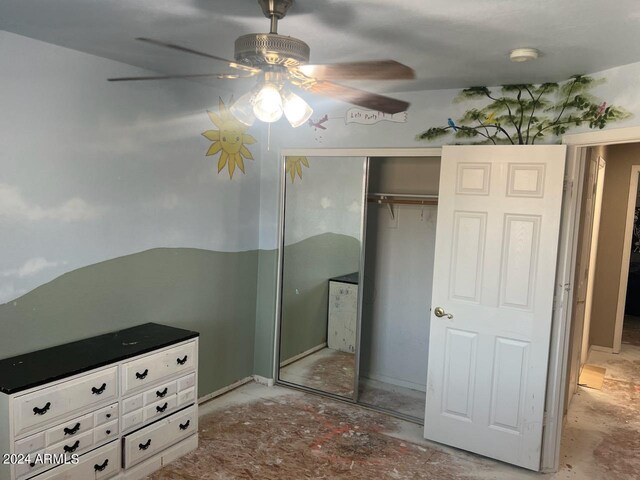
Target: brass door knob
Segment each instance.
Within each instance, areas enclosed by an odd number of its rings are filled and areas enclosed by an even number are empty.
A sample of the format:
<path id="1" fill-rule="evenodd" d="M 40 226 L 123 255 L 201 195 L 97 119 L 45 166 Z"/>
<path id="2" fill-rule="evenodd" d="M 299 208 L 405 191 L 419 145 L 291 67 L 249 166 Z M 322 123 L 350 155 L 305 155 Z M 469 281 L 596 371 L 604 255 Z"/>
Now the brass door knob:
<path id="1" fill-rule="evenodd" d="M 434 314 L 438 317 L 445 317 L 445 315 L 448 319 L 452 319 L 453 317 L 453 315 L 449 313 L 446 313 L 445 310 L 441 307 L 436 307 L 434 310 Z"/>

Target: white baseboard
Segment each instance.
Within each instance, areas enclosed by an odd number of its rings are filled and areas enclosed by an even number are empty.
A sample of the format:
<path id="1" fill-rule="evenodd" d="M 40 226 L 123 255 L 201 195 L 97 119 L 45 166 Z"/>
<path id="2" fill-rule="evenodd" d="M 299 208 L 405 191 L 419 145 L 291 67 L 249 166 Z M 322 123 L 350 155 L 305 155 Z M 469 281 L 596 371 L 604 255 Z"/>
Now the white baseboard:
<path id="1" fill-rule="evenodd" d="M 274 384 L 274 380 L 273 378 L 269 378 L 257 375 L 253 375 L 253 381 L 254 381 L 259 384 L 265 385 L 271 388 Z"/>
<path id="2" fill-rule="evenodd" d="M 422 392 L 426 392 L 426 381 L 424 385 L 409 381 L 374 373 L 368 372 L 362 372 L 361 375 L 362 377 L 381 382 Z"/>
<path id="3" fill-rule="evenodd" d="M 198 404 L 201 404 L 226 393 L 237 388 L 254 380 L 254 376 L 249 376 L 222 388 L 198 398 Z"/>
<path id="4" fill-rule="evenodd" d="M 590 350 L 601 352 L 610 353 L 614 353 L 613 347 L 607 347 L 596 345 L 591 345 L 590 348 Z"/>
<path id="5" fill-rule="evenodd" d="M 290 358 L 280 363 L 280 367 L 284 367 L 298 360 L 314 353 L 327 347 L 327 343 L 325 342 L 320 344 Z"/>

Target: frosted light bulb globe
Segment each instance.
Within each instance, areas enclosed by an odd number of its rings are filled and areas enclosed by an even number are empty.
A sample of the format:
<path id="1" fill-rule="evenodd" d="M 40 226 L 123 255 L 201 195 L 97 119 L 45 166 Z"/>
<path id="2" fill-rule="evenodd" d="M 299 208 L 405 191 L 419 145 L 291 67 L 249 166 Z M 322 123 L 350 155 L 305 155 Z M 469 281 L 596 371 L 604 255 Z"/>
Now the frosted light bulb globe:
<path id="1" fill-rule="evenodd" d="M 283 113 L 282 99 L 279 91 L 273 84 L 265 84 L 255 98 L 255 102 L 253 108 L 253 112 L 259 120 L 270 123 L 279 120 Z"/>
<path id="2" fill-rule="evenodd" d="M 253 112 L 253 109 L 255 97 L 255 91 L 251 91 L 241 96 L 229 109 L 232 115 L 239 121 L 245 125 L 250 126 L 255 122 L 256 117 Z"/>
<path id="3" fill-rule="evenodd" d="M 310 106 L 299 96 L 291 92 L 284 92 L 284 113 L 291 126 L 295 128 L 307 122 L 313 112 Z"/>

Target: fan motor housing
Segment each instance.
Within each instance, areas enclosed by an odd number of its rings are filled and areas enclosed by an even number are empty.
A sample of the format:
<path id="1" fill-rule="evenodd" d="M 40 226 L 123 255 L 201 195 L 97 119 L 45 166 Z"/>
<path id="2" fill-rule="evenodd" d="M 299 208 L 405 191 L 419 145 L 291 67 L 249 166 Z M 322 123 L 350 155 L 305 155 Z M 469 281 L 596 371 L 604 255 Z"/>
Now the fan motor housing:
<path id="1" fill-rule="evenodd" d="M 310 49 L 308 45 L 303 41 L 293 37 L 269 33 L 262 33 L 258 34 L 249 34 L 239 37 L 235 42 L 235 61 L 257 67 L 264 65 L 279 65 L 287 67 L 294 67 L 309 62 Z"/>

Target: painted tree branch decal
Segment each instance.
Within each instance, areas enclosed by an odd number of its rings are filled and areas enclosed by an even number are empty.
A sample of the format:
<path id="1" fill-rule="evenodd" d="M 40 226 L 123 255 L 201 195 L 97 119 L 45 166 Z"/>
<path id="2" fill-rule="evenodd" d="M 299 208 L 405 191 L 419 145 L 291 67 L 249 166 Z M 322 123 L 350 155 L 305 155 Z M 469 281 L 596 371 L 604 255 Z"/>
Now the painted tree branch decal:
<path id="1" fill-rule="evenodd" d="M 564 134 L 568 129 L 586 124 L 591 128 L 603 128 L 610 122 L 621 120 L 629 117 L 629 113 L 620 107 L 610 105 L 589 94 L 589 90 L 603 82 L 584 75 L 575 75 L 564 84 L 546 83 L 538 85 L 526 84 L 506 85 L 501 87 L 500 95 L 496 94 L 487 87 L 473 87 L 462 90 L 456 101 L 475 100 L 489 100 L 483 108 L 471 108 L 456 122 L 449 118 L 446 126 L 432 127 L 418 135 L 417 140 L 433 140 L 453 132 L 457 139 L 475 138 L 479 144 L 535 144 L 550 134 L 557 136 Z"/>

